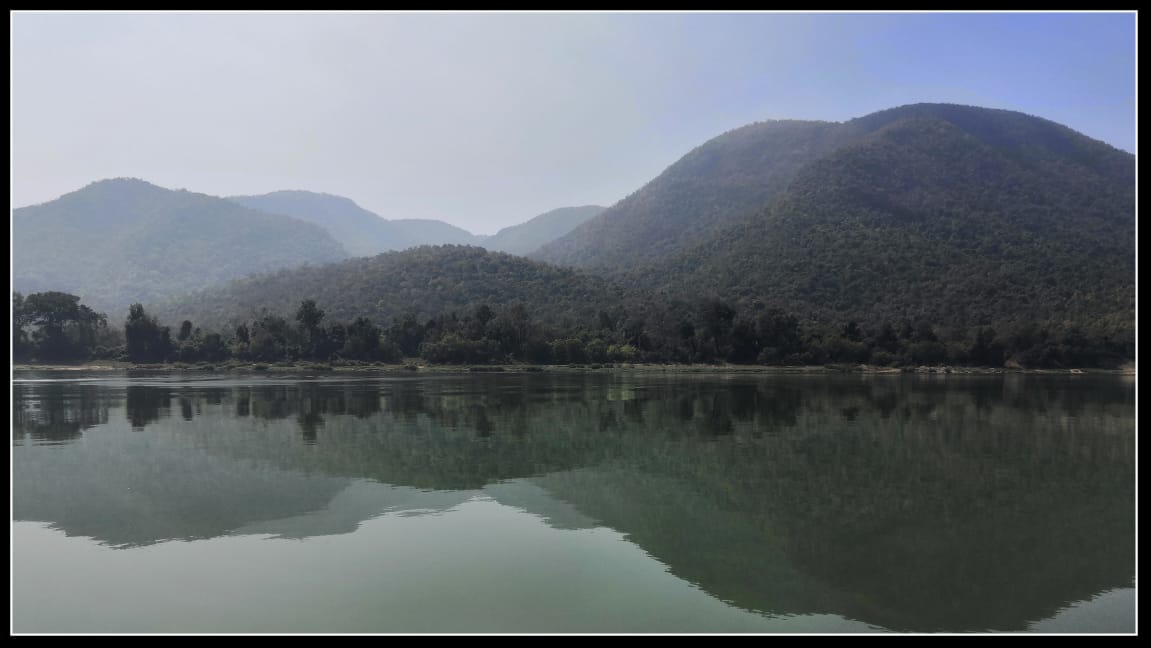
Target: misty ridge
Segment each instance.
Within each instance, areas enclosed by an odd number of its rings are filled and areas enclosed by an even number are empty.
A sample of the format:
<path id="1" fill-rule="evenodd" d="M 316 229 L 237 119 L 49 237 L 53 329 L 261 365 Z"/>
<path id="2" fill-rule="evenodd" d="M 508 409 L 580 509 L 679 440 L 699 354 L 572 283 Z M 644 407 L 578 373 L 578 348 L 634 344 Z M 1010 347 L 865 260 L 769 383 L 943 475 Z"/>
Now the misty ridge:
<path id="1" fill-rule="evenodd" d="M 137 179 L 103 180 L 46 203 L 12 211 L 16 357 L 43 360 L 121 359 L 136 362 L 311 361 L 489 363 L 725 362 L 747 364 L 958 364 L 1038 367 L 1119 366 L 1134 358 L 1135 156 L 1053 122 L 1017 112 L 948 104 L 914 104 L 842 122 L 771 120 L 731 130 L 702 144 L 614 206 L 561 207 L 491 236 L 479 236 L 440 221 L 382 218 L 345 197 L 297 190 L 224 198 L 162 188 Z"/>
<path id="2" fill-rule="evenodd" d="M 490 236 L 479 236 L 440 221 L 413 219 L 387 220 L 362 208 L 348 198 L 305 191 L 279 191 L 264 195 L 221 198 L 183 190 L 169 190 L 132 177 L 99 181 L 47 203 L 13 210 L 14 290 L 25 292 L 60 290 L 82 295 L 87 303 L 106 310 L 122 310 L 133 302 L 151 302 L 247 275 L 306 264 L 317 264 L 425 245 L 452 244 L 477 245 L 494 250 L 523 253 L 556 238 L 604 209 L 593 206 L 554 210 Z"/>

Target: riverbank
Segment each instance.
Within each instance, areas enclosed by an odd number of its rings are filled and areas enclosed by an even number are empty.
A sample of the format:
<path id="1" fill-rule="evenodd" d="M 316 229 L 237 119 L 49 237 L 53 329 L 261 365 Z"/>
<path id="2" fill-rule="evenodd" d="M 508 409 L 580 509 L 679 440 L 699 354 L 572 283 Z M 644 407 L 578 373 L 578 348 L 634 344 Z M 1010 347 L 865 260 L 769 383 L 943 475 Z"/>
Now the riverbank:
<path id="1" fill-rule="evenodd" d="M 1098 374 L 1137 375 L 1134 363 L 1117 369 L 1082 368 L 1056 369 L 945 366 L 892 367 L 867 365 L 775 366 L 739 365 L 696 365 L 623 363 L 551 365 L 435 365 L 412 360 L 403 364 L 366 363 L 359 364 L 323 363 L 252 363 L 232 362 L 216 364 L 137 364 L 125 362 L 107 361 L 67 365 L 53 364 L 15 364 L 12 371 L 82 371 L 86 372 L 121 371 L 168 373 L 181 372 L 239 372 L 298 373 L 302 372 L 363 373 L 519 373 L 613 371 L 646 373 L 829 374 L 844 373 L 877 374 L 994 375 L 999 374 L 1042 374 L 1065 375 Z"/>

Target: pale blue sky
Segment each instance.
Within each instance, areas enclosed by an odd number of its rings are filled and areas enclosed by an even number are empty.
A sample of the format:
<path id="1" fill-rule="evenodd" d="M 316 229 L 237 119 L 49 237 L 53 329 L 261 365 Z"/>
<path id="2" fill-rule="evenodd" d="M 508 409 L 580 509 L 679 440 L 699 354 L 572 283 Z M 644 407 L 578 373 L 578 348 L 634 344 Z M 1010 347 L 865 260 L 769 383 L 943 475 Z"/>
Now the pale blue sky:
<path id="1" fill-rule="evenodd" d="M 532 14 L 164 13 L 10 13 L 12 206 L 40 203 L 104 177 L 135 176 L 163 186 L 219 195 L 303 189 L 344 195 L 387 218 L 439 218 L 478 233 L 490 233 L 558 206 L 613 203 L 644 184 L 681 156 L 713 136 L 754 121 L 782 118 L 844 120 L 898 105 L 925 101 L 960 103 L 1017 110 L 1053 120 L 1133 153 L 1136 149 L 1135 13 L 875 14 Z"/>

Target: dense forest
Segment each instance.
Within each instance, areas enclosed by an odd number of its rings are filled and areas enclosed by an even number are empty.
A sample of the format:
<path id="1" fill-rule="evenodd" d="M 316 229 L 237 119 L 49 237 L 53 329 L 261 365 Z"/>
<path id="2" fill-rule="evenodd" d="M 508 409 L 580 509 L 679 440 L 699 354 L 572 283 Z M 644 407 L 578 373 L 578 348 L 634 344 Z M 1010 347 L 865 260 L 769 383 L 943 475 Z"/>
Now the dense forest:
<path id="1" fill-rule="evenodd" d="M 627 282 L 656 294 L 709 291 L 740 304 L 770 302 L 802 316 L 829 319 L 846 316 L 871 325 L 903 318 L 967 328 L 983 325 L 1010 326 L 1030 321 L 1054 321 L 1093 330 L 1100 337 L 1134 336 L 1135 220 L 1133 162 L 1126 153 L 1073 163 L 1053 145 L 1005 148 L 976 137 L 948 121 L 933 119 L 900 120 L 804 169 L 782 197 L 756 216 L 715 235 L 711 240 L 631 273 Z"/>
<path id="2" fill-rule="evenodd" d="M 229 327 L 266 311 L 288 317 L 303 299 L 315 298 L 331 317 L 346 321 L 364 316 L 380 323 L 410 313 L 423 320 L 452 311 L 463 311 L 485 304 L 495 307 L 520 302 L 530 305 L 536 317 L 563 327 L 572 327 L 619 301 L 621 290 L 604 279 L 506 254 L 466 246 L 428 246 L 320 266 L 300 268 L 245 279 L 156 306 L 156 313 L 167 322 L 189 319 L 211 327 Z"/>
<path id="3" fill-rule="evenodd" d="M 1042 210 L 1055 196 L 1072 198 L 1071 205 L 1091 204 L 1097 190 L 1134 196 L 1134 156 L 1047 120 L 1011 111 L 945 104 L 915 104 L 882 111 L 842 123 L 775 121 L 753 124 L 722 134 L 691 151 L 648 184 L 588 222 L 531 255 L 539 260 L 612 274 L 656 264 L 699 245 L 716 245 L 716 239 L 731 233 L 730 228 L 762 221 L 763 207 L 794 198 L 796 179 L 825 173 L 827 164 L 846 148 L 856 148 L 851 173 L 881 182 L 880 187 L 915 194 L 916 203 L 902 203 L 900 215 L 930 218 L 938 210 L 950 210 L 964 228 L 978 229 L 980 221 L 964 222 L 966 216 L 982 216 L 980 200 L 997 200 L 998 216 L 1015 217 L 1015 210 Z M 875 148 L 873 140 L 887 129 L 910 122 L 929 122 L 953 130 L 954 138 L 928 137 L 913 157 L 882 157 L 900 151 Z M 956 155 L 954 147 L 979 149 L 966 155 L 977 166 L 987 155 L 988 170 L 982 175 L 969 173 L 944 185 L 919 182 L 917 163 L 922 159 L 937 168 Z M 981 182 L 1003 166 L 1004 160 L 1010 163 L 1008 178 L 1026 177 L 1030 189 L 1022 192 L 1003 180 L 984 186 Z M 1132 241 L 1133 230 L 1112 226 L 1111 234 Z M 1061 186 L 1065 178 L 1090 175 L 1093 181 Z M 752 230 L 746 246 L 755 248 L 762 232 Z M 1111 215 L 1133 220 L 1133 207 Z M 1075 218 L 1074 209 L 1066 209 L 1053 219 Z M 810 179 L 803 191 L 822 188 L 818 181 Z M 904 137 L 913 137 L 916 132 L 905 129 Z M 1041 240 L 1045 235 L 1041 228 L 1034 235 Z M 841 209 L 842 203 L 823 206 Z"/>
<path id="4" fill-rule="evenodd" d="M 177 328 L 162 324 L 138 303 L 131 306 L 121 329 L 80 302 L 77 296 L 60 293 L 13 294 L 13 358 L 18 361 L 63 362 L 105 359 L 143 363 L 297 362 L 400 363 L 416 357 L 433 364 L 489 364 L 720 363 L 776 365 L 872 364 L 885 366 L 958 365 L 1033 367 L 1117 367 L 1134 356 L 1133 342 L 1048 323 L 1027 322 L 999 331 L 991 327 L 939 328 L 926 321 L 885 322 L 877 327 L 863 327 L 853 320 L 836 326 L 805 321 L 773 307 L 740 312 L 732 304 L 714 299 L 652 303 L 619 302 L 610 310 L 600 310 L 562 326 L 537 318 L 523 302 L 496 309 L 486 304 L 424 318 L 410 312 L 379 322 L 363 316 L 336 321 L 312 299 L 301 300 L 290 316 L 267 312 L 226 329 L 203 329 L 184 319 Z M 585 312 L 572 305 L 572 316 Z"/>

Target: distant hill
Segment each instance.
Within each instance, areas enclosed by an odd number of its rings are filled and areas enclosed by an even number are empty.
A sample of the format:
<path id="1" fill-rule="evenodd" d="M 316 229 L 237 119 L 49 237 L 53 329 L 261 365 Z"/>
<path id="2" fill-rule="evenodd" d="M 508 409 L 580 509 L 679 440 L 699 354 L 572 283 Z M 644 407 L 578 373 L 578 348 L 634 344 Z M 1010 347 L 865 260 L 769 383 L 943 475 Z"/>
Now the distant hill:
<path id="1" fill-rule="evenodd" d="M 284 190 L 261 195 L 233 196 L 228 199 L 243 205 L 273 213 L 288 215 L 323 227 L 354 256 L 371 256 L 382 252 L 405 249 L 422 245 L 462 244 L 475 246 L 486 238 L 439 220 L 421 219 L 386 219 L 361 207 L 350 199 L 329 194 L 295 190 Z"/>
<path id="2" fill-rule="evenodd" d="M 429 245 L 478 245 L 485 237 L 476 235 L 463 229 L 438 220 L 422 219 L 397 219 L 388 221 L 405 234 L 410 242 L 410 246 Z"/>
<path id="3" fill-rule="evenodd" d="M 303 299 L 314 299 L 332 321 L 349 321 L 363 315 L 386 325 L 393 318 L 410 313 L 422 319 L 454 311 L 463 311 L 482 304 L 498 309 L 522 301 L 536 319 L 562 325 L 594 319 L 598 309 L 618 302 L 619 293 L 603 279 L 510 255 L 467 246 L 424 246 L 404 251 L 385 253 L 369 258 L 358 258 L 328 265 L 298 268 L 240 280 L 157 307 L 155 311 L 164 322 L 177 322 L 187 319 L 209 328 L 223 328 L 232 323 L 252 318 L 263 310 L 291 317 Z"/>
<path id="4" fill-rule="evenodd" d="M 603 212 L 607 208 L 599 206 L 590 205 L 555 209 L 535 217 L 525 223 L 504 228 L 484 240 L 479 244 L 488 249 L 520 255 L 525 255 L 566 234 L 576 227 Z"/>
<path id="5" fill-rule="evenodd" d="M 788 188 L 765 208 L 691 246 L 632 272 L 626 282 L 641 291 L 714 293 L 736 302 L 779 305 L 793 312 L 836 320 L 924 320 L 937 324 L 968 326 L 1006 320 L 1072 322 L 1083 325 L 1133 329 L 1135 285 L 1135 157 L 1050 121 L 1013 112 L 960 106 L 923 104 L 888 110 L 842 124 L 854 141 L 802 167 Z"/>
<path id="6" fill-rule="evenodd" d="M 322 263 L 346 258 L 347 252 L 326 231 L 303 221 L 253 210 L 217 197 L 180 190 L 167 190 L 138 179 L 101 180 L 47 203 L 15 209 L 12 214 L 13 290 L 28 292 L 58 290 L 80 295 L 87 304 L 117 320 L 132 302 L 152 302 L 248 274 L 308 263 Z"/>
<path id="7" fill-rule="evenodd" d="M 295 190 L 284 190 L 261 195 L 232 196 L 227 199 L 248 207 L 272 213 L 286 215 L 318 225 L 328 231 L 353 256 L 370 256 L 386 251 L 402 249 L 416 245 L 406 229 L 361 207 L 350 199 L 329 194 Z"/>

